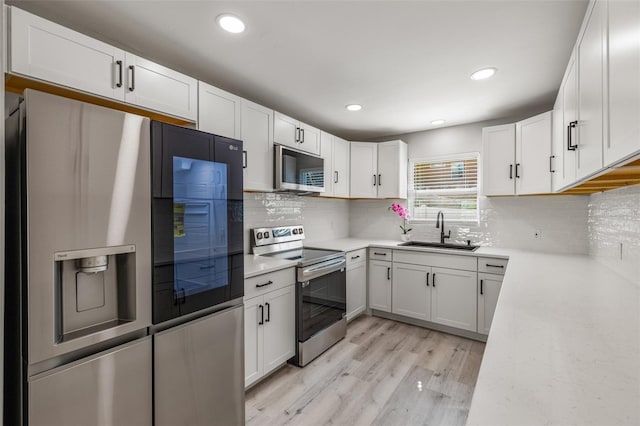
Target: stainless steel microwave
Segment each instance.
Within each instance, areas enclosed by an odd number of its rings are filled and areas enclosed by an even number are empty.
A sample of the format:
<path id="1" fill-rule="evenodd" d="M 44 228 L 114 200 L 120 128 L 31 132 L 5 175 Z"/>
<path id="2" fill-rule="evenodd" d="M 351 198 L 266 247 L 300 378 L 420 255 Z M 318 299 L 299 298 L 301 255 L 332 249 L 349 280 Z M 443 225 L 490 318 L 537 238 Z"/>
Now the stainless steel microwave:
<path id="1" fill-rule="evenodd" d="M 304 193 L 320 193 L 325 191 L 324 184 L 324 159 L 314 155 L 276 144 L 274 148 L 275 163 L 274 168 L 275 179 L 274 184 L 276 191 L 282 191 Z"/>

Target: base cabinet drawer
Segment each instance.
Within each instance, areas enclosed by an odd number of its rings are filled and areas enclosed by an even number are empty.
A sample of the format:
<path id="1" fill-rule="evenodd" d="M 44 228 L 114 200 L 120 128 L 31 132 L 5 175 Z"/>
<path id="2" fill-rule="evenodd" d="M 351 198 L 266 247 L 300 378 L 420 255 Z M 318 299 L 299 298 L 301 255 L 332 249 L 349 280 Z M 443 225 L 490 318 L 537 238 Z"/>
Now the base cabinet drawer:
<path id="1" fill-rule="evenodd" d="M 382 248 L 377 248 L 369 248 L 368 257 L 369 260 L 373 260 L 392 261 L 392 249 Z"/>
<path id="2" fill-rule="evenodd" d="M 504 275 L 509 260 L 501 258 L 479 257 L 478 260 L 478 273 L 484 273 Z"/>
<path id="3" fill-rule="evenodd" d="M 249 299 L 296 283 L 296 273 L 294 267 L 284 269 L 244 279 L 244 299 L 245 301 Z"/>

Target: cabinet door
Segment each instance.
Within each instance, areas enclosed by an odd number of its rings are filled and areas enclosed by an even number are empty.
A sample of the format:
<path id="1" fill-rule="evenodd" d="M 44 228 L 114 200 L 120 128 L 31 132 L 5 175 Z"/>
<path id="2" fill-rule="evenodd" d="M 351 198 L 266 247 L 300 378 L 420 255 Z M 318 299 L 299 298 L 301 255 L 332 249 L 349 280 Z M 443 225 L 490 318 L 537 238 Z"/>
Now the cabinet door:
<path id="1" fill-rule="evenodd" d="M 433 267 L 432 270 L 432 301 L 431 321 L 437 323 L 461 329 L 476 331 L 477 325 L 477 273 L 473 272 Z"/>
<path id="2" fill-rule="evenodd" d="M 609 29 L 608 45 L 609 119 L 609 138 L 605 139 L 604 152 L 604 164 L 607 166 L 640 150 L 640 1 L 608 1 Z"/>
<path id="3" fill-rule="evenodd" d="M 347 268 L 346 275 L 346 305 L 346 318 L 349 321 L 366 310 L 366 260 L 355 264 Z"/>
<path id="4" fill-rule="evenodd" d="M 295 344 L 296 340 L 295 331 L 295 286 L 294 285 L 268 293 L 264 297 L 264 374 L 268 373 L 295 355 Z"/>
<path id="5" fill-rule="evenodd" d="M 516 123 L 516 164 L 518 172 L 516 176 L 516 194 L 534 194 L 549 193 L 551 189 L 551 132 L 552 112 L 550 111 Z"/>
<path id="6" fill-rule="evenodd" d="M 606 1 L 596 1 L 582 38 L 578 46 L 578 88 L 577 167 L 576 171 L 578 180 L 591 174 L 601 169 L 603 165 L 603 140 L 607 138 L 603 130 L 604 76 L 606 40 Z"/>
<path id="7" fill-rule="evenodd" d="M 333 181 L 333 193 L 335 197 L 348 198 L 350 189 L 349 187 L 350 165 L 350 149 L 349 142 L 334 136 L 333 151 L 333 171 L 329 178 Z"/>
<path id="8" fill-rule="evenodd" d="M 303 123 L 299 123 L 300 133 L 299 140 L 298 149 L 311 153 L 311 154 L 320 155 L 321 145 L 321 131 L 316 128 Z"/>
<path id="9" fill-rule="evenodd" d="M 401 141 L 391 141 L 387 142 L 379 143 L 377 147 L 378 151 L 377 155 L 378 159 L 377 167 L 378 175 L 378 181 L 377 198 L 407 198 L 407 146 Z"/>
<path id="10" fill-rule="evenodd" d="M 14 7 L 10 11 L 10 43 L 9 72 L 19 74 L 116 100 L 124 100 L 124 59 L 124 51 Z"/>
<path id="11" fill-rule="evenodd" d="M 245 348 L 244 352 L 245 374 L 245 387 L 247 387 L 263 376 L 263 339 L 262 324 L 263 320 L 261 316 L 263 308 L 263 297 L 255 297 L 244 302 L 244 342 Z"/>
<path id="12" fill-rule="evenodd" d="M 515 191 L 515 124 L 506 124 L 508 125 L 495 126 L 483 128 L 482 141 L 482 161 L 483 177 L 482 186 L 484 195 L 514 195 Z"/>
<path id="13" fill-rule="evenodd" d="M 243 141 L 243 147 L 245 156 L 244 173 L 244 190 L 272 191 L 274 187 L 273 182 L 273 168 L 274 164 L 273 143 L 273 110 L 243 99 L 241 105 L 241 133 L 240 137 Z"/>
<path id="14" fill-rule="evenodd" d="M 334 196 L 333 191 L 334 179 L 333 168 L 333 154 L 334 136 L 322 131 L 320 136 L 321 144 L 320 154 L 324 161 L 324 184 L 325 192 L 320 194 L 320 196 L 329 197 Z"/>
<path id="15" fill-rule="evenodd" d="M 369 284 L 369 308 L 387 312 L 391 312 L 392 283 L 391 279 L 392 263 L 383 261 L 370 261 L 369 266 L 368 282 Z"/>
<path id="16" fill-rule="evenodd" d="M 212 86 L 199 80 L 198 85 L 198 129 L 207 132 L 226 137 L 236 139 L 240 139 L 241 129 L 241 107 L 242 99 L 235 95 Z"/>
<path id="17" fill-rule="evenodd" d="M 561 87 L 557 96 L 554 106 L 552 118 L 552 154 L 551 169 L 552 191 L 556 192 L 561 188 L 566 185 L 563 181 L 564 173 L 564 162 L 563 160 L 566 150 L 564 146 L 564 124 L 562 99 L 562 87 Z"/>
<path id="18" fill-rule="evenodd" d="M 195 122 L 197 118 L 197 98 L 198 94 L 197 83 L 195 79 L 127 52 L 125 56 L 126 74 L 125 101 L 128 103 L 186 119 Z"/>
<path id="19" fill-rule="evenodd" d="M 478 275 L 478 325 L 477 332 L 483 334 L 488 334 L 490 329 L 503 279 L 503 275 L 486 274 L 482 273 Z"/>
<path id="20" fill-rule="evenodd" d="M 429 285 L 429 281 L 431 274 L 431 268 L 427 266 L 398 263 L 393 262 L 393 269 L 392 313 L 428 321 L 430 318 L 431 289 Z"/>
<path id="21" fill-rule="evenodd" d="M 560 188 L 572 184 L 576 181 L 576 163 L 577 159 L 576 150 L 569 149 L 569 146 L 575 146 L 577 142 L 577 129 L 570 124 L 577 122 L 577 62 L 574 55 L 572 55 L 568 64 L 566 78 L 564 84 L 561 89 L 563 98 L 563 146 L 564 154 L 562 158 L 563 163 L 561 169 L 563 174 L 559 181 Z"/>
<path id="22" fill-rule="evenodd" d="M 274 142 L 276 143 L 294 148 L 299 148 L 299 121 L 278 112 L 274 110 Z"/>
<path id="23" fill-rule="evenodd" d="M 350 147 L 350 198 L 377 198 L 377 144 L 365 142 L 351 142 Z"/>
<path id="24" fill-rule="evenodd" d="M 161 332 L 154 335 L 154 426 L 169 426 L 189 424 L 194 425 L 211 424 L 211 419 L 215 419 L 217 424 L 230 425 L 244 424 L 244 419 L 243 346 L 243 306 L 236 306 Z"/>

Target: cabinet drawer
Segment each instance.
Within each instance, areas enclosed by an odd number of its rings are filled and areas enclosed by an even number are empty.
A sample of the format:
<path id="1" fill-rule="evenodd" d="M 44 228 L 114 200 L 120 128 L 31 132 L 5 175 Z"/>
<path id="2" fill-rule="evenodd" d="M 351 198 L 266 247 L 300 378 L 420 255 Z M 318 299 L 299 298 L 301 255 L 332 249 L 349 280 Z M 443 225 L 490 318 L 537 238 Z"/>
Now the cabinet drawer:
<path id="1" fill-rule="evenodd" d="M 372 260 L 376 260 L 391 261 L 392 259 L 392 251 L 391 249 L 381 248 L 377 248 L 373 247 L 375 248 L 369 248 L 369 259 Z"/>
<path id="2" fill-rule="evenodd" d="M 366 249 L 358 249 L 360 250 L 355 250 L 347 253 L 346 255 L 347 267 L 351 266 L 352 265 L 364 262 L 366 262 Z"/>
<path id="3" fill-rule="evenodd" d="M 289 285 L 295 284 L 296 280 L 295 273 L 295 268 L 292 267 L 252 277 L 244 280 L 244 296 L 245 300 L 258 296 L 271 291 L 285 287 Z"/>
<path id="4" fill-rule="evenodd" d="M 482 272 L 487 273 L 504 275 L 507 266 L 508 260 L 506 259 L 495 258 L 483 257 L 479 257 L 478 260 L 478 272 Z"/>
<path id="5" fill-rule="evenodd" d="M 428 266 L 471 271 L 476 271 L 477 267 L 477 258 L 474 256 L 466 256 L 424 252 L 415 251 L 393 250 L 393 261 L 397 262 Z"/>

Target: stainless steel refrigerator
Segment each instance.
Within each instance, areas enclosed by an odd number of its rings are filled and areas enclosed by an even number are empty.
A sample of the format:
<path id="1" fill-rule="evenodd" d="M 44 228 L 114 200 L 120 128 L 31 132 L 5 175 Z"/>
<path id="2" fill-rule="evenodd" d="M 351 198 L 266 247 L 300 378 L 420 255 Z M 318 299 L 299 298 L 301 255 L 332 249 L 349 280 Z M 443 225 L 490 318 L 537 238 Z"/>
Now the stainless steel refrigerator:
<path id="1" fill-rule="evenodd" d="M 150 126 L 147 118 L 26 89 L 24 99 L 6 121 L 7 170 L 6 233 L 6 289 L 5 424 L 54 425 L 152 425 L 152 338 L 147 334 L 151 321 L 151 263 Z"/>

